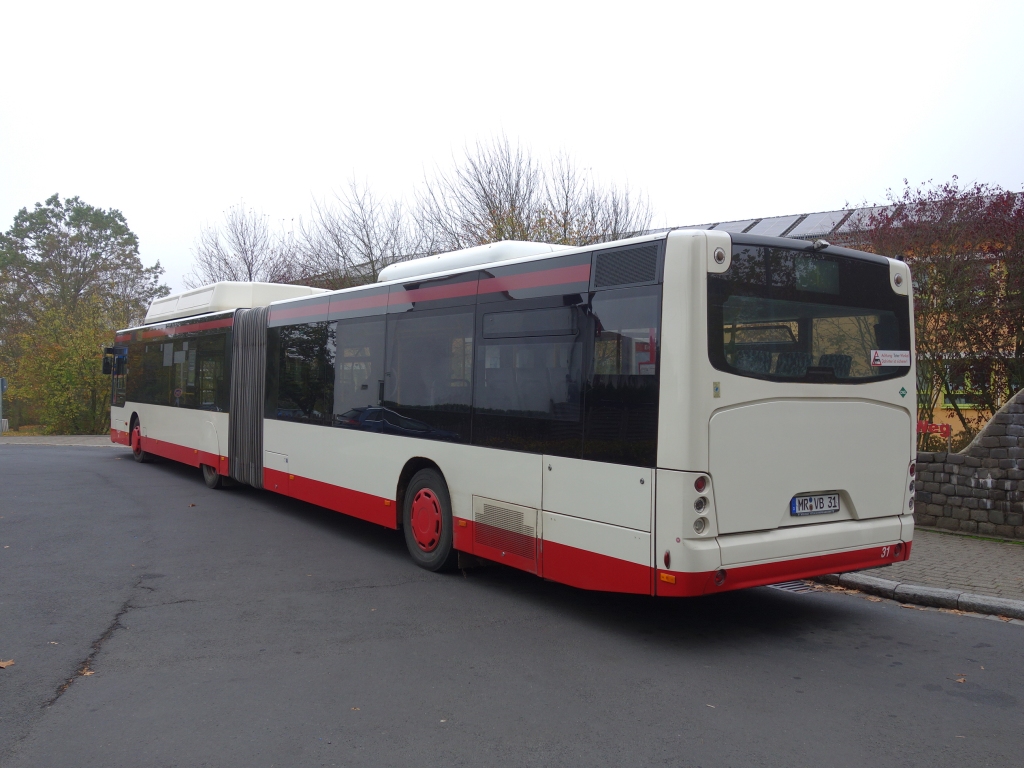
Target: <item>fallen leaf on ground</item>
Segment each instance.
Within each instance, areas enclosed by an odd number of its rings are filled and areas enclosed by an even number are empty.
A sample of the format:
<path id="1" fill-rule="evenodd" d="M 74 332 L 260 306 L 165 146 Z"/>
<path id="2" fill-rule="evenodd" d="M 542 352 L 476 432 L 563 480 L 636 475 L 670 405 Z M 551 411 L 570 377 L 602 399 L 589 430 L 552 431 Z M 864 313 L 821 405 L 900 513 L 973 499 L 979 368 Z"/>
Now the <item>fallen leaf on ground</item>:
<path id="1" fill-rule="evenodd" d="M 196 505 L 197 504 L 191 503 L 187 506 L 191 507 L 195 507 Z"/>
<path id="2" fill-rule="evenodd" d="M 869 601 L 876 602 L 881 602 L 882 598 L 871 596 L 866 597 Z"/>
<path id="3" fill-rule="evenodd" d="M 85 670 L 80 673 L 84 676 L 90 676 L 94 674 L 94 671 L 90 670 Z"/>
<path id="4" fill-rule="evenodd" d="M 11 659 L 13 660 L 6 660 L 8 661 L 0 660 L 0 669 L 3 669 L 13 665 L 15 660 Z"/>
<path id="5" fill-rule="evenodd" d="M 960 675 L 956 678 L 955 682 L 960 683 L 965 683 L 966 681 L 966 676 L 962 675 Z"/>
<path id="6" fill-rule="evenodd" d="M 360 708 L 358 707 L 351 707 L 352 711 L 360 711 Z"/>
<path id="7" fill-rule="evenodd" d="M 707 704 L 706 706 L 710 708 L 717 708 L 713 705 Z"/>

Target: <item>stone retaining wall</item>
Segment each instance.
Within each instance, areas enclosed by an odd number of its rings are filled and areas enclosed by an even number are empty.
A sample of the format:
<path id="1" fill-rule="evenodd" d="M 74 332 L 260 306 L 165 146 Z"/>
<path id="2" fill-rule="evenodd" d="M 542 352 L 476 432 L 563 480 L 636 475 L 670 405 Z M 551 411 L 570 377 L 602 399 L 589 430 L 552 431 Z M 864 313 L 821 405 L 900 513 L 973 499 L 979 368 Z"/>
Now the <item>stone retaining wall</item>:
<path id="1" fill-rule="evenodd" d="M 1000 409 L 967 448 L 958 453 L 918 453 L 915 504 L 916 524 L 973 533 L 1019 538 L 1024 538 L 1024 464 L 1024 389 Z"/>

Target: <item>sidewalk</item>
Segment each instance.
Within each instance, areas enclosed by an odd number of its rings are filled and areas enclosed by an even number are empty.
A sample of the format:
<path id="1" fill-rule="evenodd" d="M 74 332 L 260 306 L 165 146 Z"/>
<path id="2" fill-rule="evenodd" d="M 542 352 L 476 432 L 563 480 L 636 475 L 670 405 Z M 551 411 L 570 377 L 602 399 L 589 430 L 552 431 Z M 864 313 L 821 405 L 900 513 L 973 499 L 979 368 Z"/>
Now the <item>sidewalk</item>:
<path id="1" fill-rule="evenodd" d="M 111 442 L 109 435 L 80 435 L 64 436 L 60 435 L 42 436 L 14 436 L 8 433 L 0 437 L 0 445 L 36 445 L 59 446 L 109 446 L 122 447 Z"/>
<path id="2" fill-rule="evenodd" d="M 1016 600 L 1024 600 L 1024 543 L 989 539 L 980 539 L 960 534 L 933 531 L 919 526 L 914 530 L 914 540 L 909 561 L 860 572 L 864 575 L 915 585 L 945 589 Z"/>

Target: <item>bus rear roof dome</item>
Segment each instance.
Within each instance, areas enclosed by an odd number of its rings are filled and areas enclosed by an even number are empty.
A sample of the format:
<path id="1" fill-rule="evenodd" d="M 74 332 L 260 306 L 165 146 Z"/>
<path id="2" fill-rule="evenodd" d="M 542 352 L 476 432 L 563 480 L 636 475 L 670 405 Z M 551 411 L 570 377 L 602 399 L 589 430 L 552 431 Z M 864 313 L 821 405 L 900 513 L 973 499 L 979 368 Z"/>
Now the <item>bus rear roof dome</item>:
<path id="1" fill-rule="evenodd" d="M 323 289 L 296 285 L 253 282 L 220 282 L 160 298 L 152 302 L 144 322 L 148 324 L 221 311 L 266 306 L 272 302 L 327 292 Z"/>
<path id="2" fill-rule="evenodd" d="M 572 247 L 529 241 L 501 241 L 456 251 L 413 259 L 396 263 L 384 268 L 378 275 L 378 282 L 406 279 L 460 268 L 549 253 L 566 249 Z"/>

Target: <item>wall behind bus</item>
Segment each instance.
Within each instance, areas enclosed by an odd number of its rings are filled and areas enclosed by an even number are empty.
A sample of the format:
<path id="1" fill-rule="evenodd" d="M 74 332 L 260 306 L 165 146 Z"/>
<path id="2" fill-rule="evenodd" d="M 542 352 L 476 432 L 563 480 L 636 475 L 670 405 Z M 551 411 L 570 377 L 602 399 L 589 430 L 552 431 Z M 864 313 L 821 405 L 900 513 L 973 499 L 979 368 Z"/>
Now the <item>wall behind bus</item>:
<path id="1" fill-rule="evenodd" d="M 915 518 L 917 524 L 964 532 L 1024 539 L 1024 408 L 1024 389 L 998 411 L 967 448 L 958 453 L 918 452 Z"/>

